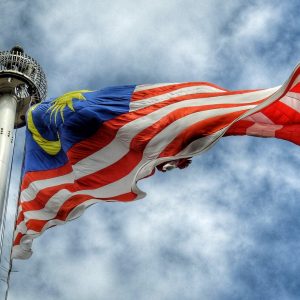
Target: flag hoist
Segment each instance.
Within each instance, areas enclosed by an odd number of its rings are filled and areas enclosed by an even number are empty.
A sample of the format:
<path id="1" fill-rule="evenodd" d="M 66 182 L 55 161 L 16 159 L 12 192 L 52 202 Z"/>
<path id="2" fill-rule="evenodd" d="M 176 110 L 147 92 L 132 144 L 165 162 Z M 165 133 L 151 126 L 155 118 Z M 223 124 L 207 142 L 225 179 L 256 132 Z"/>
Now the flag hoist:
<path id="1" fill-rule="evenodd" d="M 6 204 L 9 184 L 9 174 L 11 167 L 11 160 L 14 141 L 14 129 L 25 125 L 25 114 L 30 106 L 45 99 L 47 92 L 47 84 L 45 75 L 41 67 L 32 57 L 28 56 L 20 46 L 15 46 L 9 51 L 4 51 L 0 52 L 0 221 L 1 231 L 3 234 L 3 229 L 5 217 Z M 1 239 L 1 251 L 2 249 L 2 237 Z"/>

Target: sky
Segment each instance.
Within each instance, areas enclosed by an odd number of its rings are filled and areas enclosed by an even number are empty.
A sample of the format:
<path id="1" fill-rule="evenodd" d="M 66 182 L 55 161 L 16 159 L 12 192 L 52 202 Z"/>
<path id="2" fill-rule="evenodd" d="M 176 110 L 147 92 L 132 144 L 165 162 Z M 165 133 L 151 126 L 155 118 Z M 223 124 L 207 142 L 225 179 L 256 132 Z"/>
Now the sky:
<path id="1" fill-rule="evenodd" d="M 140 182 L 139 187 L 147 193 L 146 198 L 132 203 L 103 203 L 92 206 L 79 219 L 51 229 L 34 241 L 32 257 L 27 261 L 14 260 L 8 300 L 53 300 L 99 299 L 104 300 L 171 300 L 300 299 L 300 293 L 300 199 L 300 189 L 298 171 L 300 164 L 300 148 L 287 141 L 249 137 L 227 137 L 222 139 L 209 151 L 195 158 L 188 169 L 159 174 Z M 267 88 L 282 84 L 300 60 L 299 1 L 186 0 L 140 1 L 121 0 L 77 1 L 0 0 L 0 50 L 7 50 L 18 43 L 41 64 L 47 76 L 49 97 L 58 96 L 71 90 L 100 88 L 114 85 L 193 81 L 208 81 L 232 90 L 238 89 Z M 18 189 L 18 182 L 24 139 L 24 129 L 18 130 L 8 211 L 6 243 L 11 240 L 11 229 Z M 6 286 L 1 281 L 1 296 Z M 0 275 L 4 278 L 5 269 L 0 269 Z"/>

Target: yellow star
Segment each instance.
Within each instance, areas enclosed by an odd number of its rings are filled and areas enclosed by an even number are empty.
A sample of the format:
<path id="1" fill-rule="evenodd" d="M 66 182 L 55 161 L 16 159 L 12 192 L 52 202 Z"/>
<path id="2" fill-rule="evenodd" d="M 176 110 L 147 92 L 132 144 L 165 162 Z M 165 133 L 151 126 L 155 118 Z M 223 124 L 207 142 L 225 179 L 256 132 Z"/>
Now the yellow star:
<path id="1" fill-rule="evenodd" d="M 65 107 L 69 107 L 70 110 L 75 111 L 73 105 L 73 99 L 82 100 L 86 100 L 86 99 L 82 94 L 82 93 L 89 92 L 89 90 L 79 90 L 77 91 L 73 91 L 65 94 L 53 100 L 49 109 L 47 109 L 51 111 L 50 116 L 50 121 L 52 117 L 52 115 L 54 115 L 54 119 L 56 124 L 57 116 L 58 112 L 60 112 L 61 117 L 64 123 L 64 116 L 63 112 L 65 108 Z"/>

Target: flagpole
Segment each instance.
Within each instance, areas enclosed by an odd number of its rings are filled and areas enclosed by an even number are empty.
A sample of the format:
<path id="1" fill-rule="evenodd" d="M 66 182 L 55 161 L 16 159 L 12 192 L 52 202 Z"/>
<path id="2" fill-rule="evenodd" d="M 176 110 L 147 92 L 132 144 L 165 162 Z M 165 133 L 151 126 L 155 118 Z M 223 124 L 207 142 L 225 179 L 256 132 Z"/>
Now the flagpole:
<path id="1" fill-rule="evenodd" d="M 14 135 L 14 139 L 13 143 L 12 150 L 10 165 L 9 176 L 7 185 L 7 189 L 5 202 L 5 212 L 7 212 L 8 204 L 8 199 L 12 200 L 15 200 L 13 201 L 16 203 L 9 203 L 13 208 L 15 205 L 15 212 L 13 220 L 13 228 L 8 228 L 12 231 L 10 231 L 11 237 L 10 247 L 7 262 L 8 260 L 8 267 L 6 281 L 5 300 L 9 299 L 8 298 L 8 295 L 10 283 L 10 278 L 12 270 L 12 258 L 11 260 L 12 251 L 14 236 L 15 225 L 17 217 L 17 205 L 20 193 L 20 186 L 21 178 L 19 179 L 18 186 L 19 188 L 18 199 L 15 198 L 13 199 L 10 198 L 10 194 L 11 188 L 10 184 L 13 170 L 13 166 L 15 155 L 15 149 L 17 136 L 17 132 L 15 130 Z M 3 238 L 4 236 L 5 230 L 6 218 L 4 218 L 3 221 Z M 22 164 L 23 166 L 24 158 L 24 152 L 23 150 L 23 155 Z M 3 253 L 2 252 L 0 264 L 1 266 L 2 261 L 2 257 Z"/>
<path id="2" fill-rule="evenodd" d="M 40 102 L 46 98 L 47 90 L 47 83 L 45 75 L 39 64 L 31 57 L 24 53 L 23 47 L 15 46 L 9 51 L 1 51 L 0 54 L 0 231 L 1 235 L 0 244 L 0 258 L 2 258 L 4 246 L 4 238 L 3 240 L 5 225 L 7 201 L 9 186 L 9 180 L 12 163 L 12 153 L 14 142 L 14 129 L 19 128 L 25 125 L 26 112 L 31 105 Z M 11 257 L 9 263 L 11 269 Z M 6 297 L 7 299 L 7 290 Z"/>
<path id="3" fill-rule="evenodd" d="M 8 299 L 8 296 L 10 284 L 10 279 L 12 271 L 12 258 L 11 260 L 12 255 L 13 245 L 14 235 L 14 231 L 16 227 L 16 223 L 18 212 L 17 208 L 16 208 L 13 220 L 12 220 L 14 224 L 13 228 L 9 229 L 12 231 L 11 234 L 11 240 L 9 252 L 7 276 L 6 282 L 5 299 L 6 300 Z M 19 190 L 16 198 L 11 199 L 9 195 L 8 196 L 11 202 L 12 200 L 17 204 L 20 197 L 21 190 L 20 187 L 22 176 L 22 170 L 18 171 L 18 184 Z M 22 158 L 20 163 L 17 163 L 17 168 L 22 167 L 19 169 L 23 168 L 25 156 L 25 143 L 23 140 L 23 149 L 19 149 L 18 151 L 23 153 Z M 15 159 L 15 147 L 17 143 L 18 135 L 17 131 L 16 133 L 15 131 L 15 138 L 12 153 L 12 159 L 11 163 L 13 164 Z M 11 179 L 12 174 L 13 172 L 13 167 L 11 166 L 9 182 Z M 9 190 L 8 193 L 10 194 L 11 189 L 9 186 Z"/>

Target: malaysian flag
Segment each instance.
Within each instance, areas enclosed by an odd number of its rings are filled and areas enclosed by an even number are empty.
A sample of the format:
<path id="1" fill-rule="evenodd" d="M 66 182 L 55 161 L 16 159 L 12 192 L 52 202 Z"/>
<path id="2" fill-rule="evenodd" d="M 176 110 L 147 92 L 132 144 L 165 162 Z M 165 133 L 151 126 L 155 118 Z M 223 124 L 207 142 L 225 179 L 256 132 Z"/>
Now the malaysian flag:
<path id="1" fill-rule="evenodd" d="M 224 135 L 252 135 L 262 137 L 276 137 L 300 144 L 300 132 L 299 128 L 300 116 L 300 66 L 298 66 L 284 85 L 269 89 L 230 91 L 206 82 L 196 82 L 110 87 L 95 91 L 82 90 L 68 93 L 60 97 L 45 101 L 32 107 L 27 114 L 27 129 L 25 163 L 13 249 L 13 258 L 28 258 L 31 254 L 32 241 L 48 228 L 64 223 L 78 217 L 91 205 L 103 201 L 132 201 L 144 197 L 145 193 L 138 188 L 137 181 L 153 174 L 156 167 L 163 171 L 165 166 L 178 166 L 185 160 L 210 148 Z"/>

